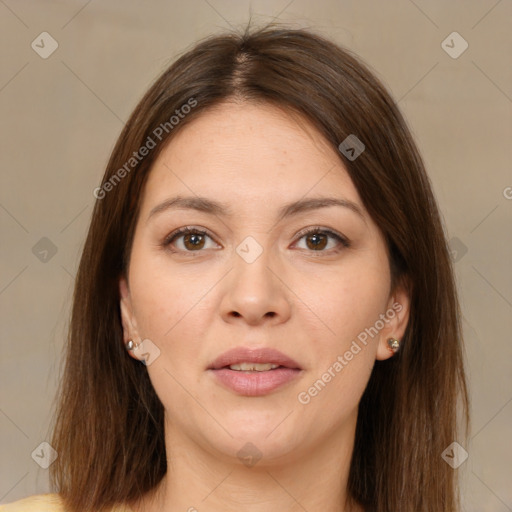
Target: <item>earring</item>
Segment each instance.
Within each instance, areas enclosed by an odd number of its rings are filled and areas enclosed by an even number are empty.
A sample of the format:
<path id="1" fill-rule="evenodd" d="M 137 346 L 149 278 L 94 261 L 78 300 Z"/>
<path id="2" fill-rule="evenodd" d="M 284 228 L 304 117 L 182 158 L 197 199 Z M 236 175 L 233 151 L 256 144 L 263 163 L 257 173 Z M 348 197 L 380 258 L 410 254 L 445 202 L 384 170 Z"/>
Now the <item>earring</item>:
<path id="1" fill-rule="evenodd" d="M 397 339 L 393 338 L 389 338 L 387 341 L 388 346 L 389 348 L 392 352 L 396 352 L 399 349 L 400 345 L 400 341 Z"/>
<path id="2" fill-rule="evenodd" d="M 132 340 L 129 340 L 125 345 L 125 346 L 128 351 L 132 351 L 136 348 L 138 347 L 138 343 L 136 346 Z"/>

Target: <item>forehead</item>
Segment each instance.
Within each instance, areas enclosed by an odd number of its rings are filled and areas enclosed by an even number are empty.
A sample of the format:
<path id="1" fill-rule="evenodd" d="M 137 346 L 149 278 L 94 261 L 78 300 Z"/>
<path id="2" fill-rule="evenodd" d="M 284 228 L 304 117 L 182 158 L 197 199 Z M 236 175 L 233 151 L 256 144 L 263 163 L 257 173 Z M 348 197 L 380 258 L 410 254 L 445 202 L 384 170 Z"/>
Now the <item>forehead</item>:
<path id="1" fill-rule="evenodd" d="M 164 200 L 171 194 L 182 194 L 215 197 L 224 203 L 239 200 L 264 204 L 287 201 L 310 195 L 337 193 L 361 205 L 359 196 L 337 152 L 314 126 L 302 116 L 270 104 L 259 104 L 243 102 L 225 102 L 202 112 L 194 119 L 173 135 L 152 166 L 145 189 L 142 210 L 146 211 L 156 203 Z"/>

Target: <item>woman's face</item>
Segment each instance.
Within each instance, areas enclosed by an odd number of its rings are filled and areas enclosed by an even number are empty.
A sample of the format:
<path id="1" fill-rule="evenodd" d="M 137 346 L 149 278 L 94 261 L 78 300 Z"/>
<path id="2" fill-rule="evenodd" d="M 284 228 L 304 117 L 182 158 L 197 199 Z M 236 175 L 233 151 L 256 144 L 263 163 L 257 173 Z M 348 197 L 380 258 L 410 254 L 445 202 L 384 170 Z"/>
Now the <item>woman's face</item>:
<path id="1" fill-rule="evenodd" d="M 145 339 L 143 352 L 149 354 L 146 369 L 166 412 L 166 433 L 178 442 L 226 459 L 248 453 L 274 462 L 296 459 L 354 432 L 358 404 L 376 360 L 392 356 L 386 342 L 389 337 L 402 338 L 408 315 L 407 295 L 400 289 L 391 292 L 388 256 L 382 234 L 369 216 L 339 156 L 310 124 L 298 122 L 275 106 L 226 102 L 200 115 L 176 134 L 155 162 L 146 183 L 134 237 L 127 280 L 120 283 L 125 341 Z M 276 349 L 297 363 L 290 368 L 247 373 L 234 369 L 212 370 L 212 362 L 232 348 Z M 325 198 L 344 200 L 345 204 L 323 206 L 306 202 Z M 169 236 L 186 226 L 199 232 Z M 177 197 L 192 199 L 188 204 L 166 203 Z"/>

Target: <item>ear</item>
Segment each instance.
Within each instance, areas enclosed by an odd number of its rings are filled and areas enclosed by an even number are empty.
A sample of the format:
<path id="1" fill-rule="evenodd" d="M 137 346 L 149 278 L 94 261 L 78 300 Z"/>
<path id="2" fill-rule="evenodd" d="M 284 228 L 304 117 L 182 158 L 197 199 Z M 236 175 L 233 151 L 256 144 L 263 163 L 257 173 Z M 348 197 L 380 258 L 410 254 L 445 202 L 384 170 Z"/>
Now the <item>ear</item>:
<path id="1" fill-rule="evenodd" d="M 140 343 L 141 339 L 138 332 L 136 319 L 133 311 L 130 294 L 127 281 L 126 281 L 125 277 L 121 277 L 119 281 L 120 301 L 120 309 L 123 332 L 123 343 L 126 344 L 130 339 L 136 344 Z M 134 354 L 132 350 L 128 352 L 134 359 L 138 359 Z"/>
<path id="2" fill-rule="evenodd" d="M 410 307 L 410 287 L 408 281 L 401 280 L 391 295 L 390 295 L 385 316 L 386 321 L 384 328 L 380 330 L 379 334 L 376 360 L 385 360 L 393 356 L 394 352 L 389 347 L 387 342 L 389 338 L 394 338 L 402 341 L 409 319 Z"/>

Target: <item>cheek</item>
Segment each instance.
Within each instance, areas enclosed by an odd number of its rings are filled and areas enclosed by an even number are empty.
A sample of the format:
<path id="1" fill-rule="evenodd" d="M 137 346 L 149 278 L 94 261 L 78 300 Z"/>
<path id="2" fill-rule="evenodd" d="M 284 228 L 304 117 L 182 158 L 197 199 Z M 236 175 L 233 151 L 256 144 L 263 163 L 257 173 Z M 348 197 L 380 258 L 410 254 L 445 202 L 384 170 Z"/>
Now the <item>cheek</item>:
<path id="1" fill-rule="evenodd" d="M 194 291 L 191 286 L 181 283 L 179 278 L 174 276 L 171 283 L 169 278 L 160 274 L 155 276 L 149 272 L 145 272 L 143 281 L 138 282 L 134 279 L 132 292 L 134 308 L 137 320 L 140 336 L 164 343 L 172 337 L 190 315 L 192 306 L 200 299 L 193 299 L 200 294 Z"/>
<path id="2" fill-rule="evenodd" d="M 295 290 L 299 290 L 297 294 L 308 308 L 315 313 L 316 323 L 331 342 L 323 344 L 328 351 L 340 351 L 363 331 L 375 324 L 380 314 L 385 311 L 388 299 L 390 281 L 386 266 L 378 257 L 364 258 L 358 257 L 350 258 L 334 272 L 331 270 L 320 275 L 312 280 L 297 279 Z M 311 312 L 307 315 L 311 317 Z"/>
<path id="3" fill-rule="evenodd" d="M 211 297 L 208 292 L 218 280 L 215 276 L 192 270 L 192 266 L 181 269 L 164 254 L 154 254 L 146 250 L 133 251 L 130 269 L 130 290 L 139 333 L 142 338 L 149 338 L 163 350 L 167 349 L 175 355 L 179 352 L 185 355 L 186 351 L 194 351 L 197 347 L 194 340 L 201 338 L 200 334 L 206 330 L 206 324 L 211 321 L 210 304 Z"/>
<path id="4" fill-rule="evenodd" d="M 388 281 L 386 272 L 377 265 L 372 271 L 370 266 L 348 266 L 330 279 L 330 286 L 320 293 L 316 287 L 303 288 L 303 297 L 309 297 L 303 301 L 322 319 L 309 326 L 308 338 L 317 340 L 314 347 L 314 363 L 298 398 L 300 403 L 305 405 L 303 412 L 312 422 L 321 409 L 326 429 L 333 428 L 355 411 L 370 377 L 375 361 L 377 347 L 376 338 L 368 335 L 366 330 L 374 326 L 380 315 L 385 311 L 388 291 Z"/>

